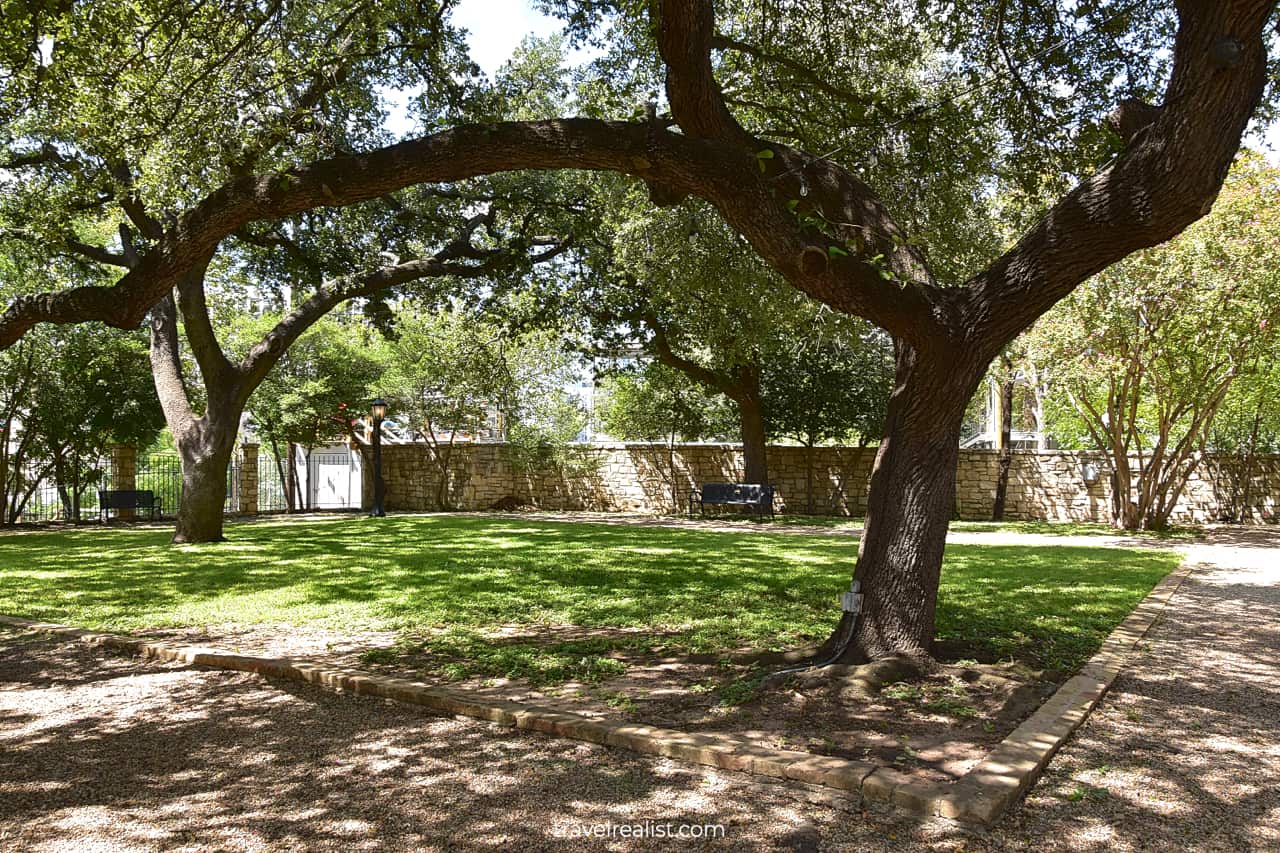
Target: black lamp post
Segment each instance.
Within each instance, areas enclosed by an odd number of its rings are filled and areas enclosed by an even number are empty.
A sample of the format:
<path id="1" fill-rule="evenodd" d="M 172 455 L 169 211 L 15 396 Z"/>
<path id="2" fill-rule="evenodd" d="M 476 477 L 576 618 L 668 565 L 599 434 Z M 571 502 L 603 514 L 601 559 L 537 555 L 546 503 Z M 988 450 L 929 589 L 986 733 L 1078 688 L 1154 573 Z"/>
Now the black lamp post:
<path id="1" fill-rule="evenodd" d="M 387 405 L 383 399 L 377 398 L 372 401 L 371 408 L 373 431 L 372 439 L 373 451 L 373 504 L 369 517 L 384 517 L 385 513 L 383 505 L 384 499 L 385 487 L 382 476 L 381 438 L 381 426 L 386 413 Z"/>

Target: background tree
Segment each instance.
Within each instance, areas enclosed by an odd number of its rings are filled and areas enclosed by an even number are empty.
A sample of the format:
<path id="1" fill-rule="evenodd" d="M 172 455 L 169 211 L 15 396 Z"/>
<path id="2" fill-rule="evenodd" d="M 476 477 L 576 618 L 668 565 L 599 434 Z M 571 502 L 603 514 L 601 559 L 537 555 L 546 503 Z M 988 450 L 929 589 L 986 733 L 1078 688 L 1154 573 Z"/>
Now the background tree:
<path id="1" fill-rule="evenodd" d="M 1054 364 L 1051 399 L 1055 435 L 1070 446 L 1092 446 L 1106 451 L 1111 462 L 1115 524 L 1126 528 L 1163 529 L 1180 495 L 1202 458 L 1216 415 L 1239 378 L 1262 371 L 1277 354 L 1275 328 L 1280 316 L 1280 294 L 1276 272 L 1280 264 L 1280 219 L 1275 211 L 1280 185 L 1280 172 L 1257 157 L 1245 157 L 1230 176 L 1212 213 L 1164 246 L 1138 253 L 1083 285 L 1037 325 L 1027 340 L 1041 362 Z"/>
<path id="2" fill-rule="evenodd" d="M 480 438 L 507 440 L 513 462 L 532 468 L 563 461 L 562 446 L 575 439 L 585 424 L 585 413 L 566 396 L 565 388 L 574 372 L 572 361 L 553 335 L 545 331 L 516 333 L 475 308 L 445 299 L 440 307 L 421 301 L 404 304 L 396 314 L 395 333 L 383 346 L 380 357 L 385 369 L 377 382 L 382 394 L 391 402 L 396 418 L 417 438 L 427 443 L 438 471 L 436 505 L 442 509 L 455 509 L 453 454 L 460 441 L 469 443 Z M 490 313 L 499 310 L 492 303 L 487 307 Z"/>
<path id="3" fill-rule="evenodd" d="M 1280 353 L 1272 352 L 1262 359 L 1257 370 L 1238 377 L 1223 401 L 1209 429 L 1207 445 L 1216 454 L 1230 454 L 1229 458 L 1214 458 L 1216 470 L 1210 472 L 1221 488 L 1222 520 L 1237 522 L 1260 520 L 1276 520 L 1275 509 L 1266 505 L 1267 496 L 1264 489 L 1257 488 L 1259 457 L 1263 454 L 1280 453 L 1280 396 L 1275 392 L 1280 385 Z"/>
<path id="4" fill-rule="evenodd" d="M 147 364 L 145 338 L 139 333 L 109 329 L 97 323 L 78 326 L 42 327 L 23 340 L 22 345 L 0 353 L 0 478 L 4 482 L 0 513 L 8 524 L 16 521 L 47 477 L 56 485 L 61 518 L 79 521 L 85 491 L 104 484 L 104 462 L 113 444 L 150 445 L 164 424 Z M 59 280 L 92 281 L 101 276 L 95 266 L 65 259 L 47 264 L 33 248 L 10 243 L 0 257 L 0 293 L 15 294 Z"/>
<path id="5" fill-rule="evenodd" d="M 376 332 L 364 324 L 327 319 L 316 323 L 289 348 L 248 401 L 247 410 L 259 435 L 271 447 L 282 483 L 286 484 L 289 509 L 310 509 L 311 489 L 302 489 L 294 450 L 301 447 L 308 470 L 312 451 L 317 447 L 354 438 L 354 420 L 365 411 L 381 373 L 381 365 L 371 352 Z"/>
<path id="6" fill-rule="evenodd" d="M 814 446 L 830 441 L 864 446 L 881 438 L 892 379 L 892 346 L 884 336 L 847 317 L 827 316 L 809 336 L 797 336 L 790 346 L 777 351 L 765 370 L 763 388 L 766 424 L 769 435 L 797 440 L 806 450 L 806 513 L 816 513 L 814 481 Z"/>
<path id="7" fill-rule="evenodd" d="M 738 422 L 736 432 L 742 444 L 744 482 L 769 483 L 763 379 L 776 360 L 786 358 L 797 340 L 811 334 L 819 312 L 817 306 L 780 280 L 743 242 L 701 203 L 690 201 L 669 209 L 655 209 L 634 189 L 619 188 L 615 180 L 602 180 L 599 192 L 608 196 L 601 230 L 589 244 L 587 273 L 570 283 L 580 289 L 568 296 L 578 312 L 590 319 L 597 355 L 631 347 L 730 401 Z"/>
<path id="8" fill-rule="evenodd" d="M 673 509 L 679 510 L 683 502 L 682 488 L 685 484 L 676 475 L 675 443 L 719 439 L 740 432 L 740 417 L 727 398 L 693 379 L 687 374 L 656 360 L 612 370 L 604 375 L 600 384 L 596 413 L 600 426 L 609 436 L 622 441 L 661 442 L 666 445 L 667 455 L 666 477 Z"/>

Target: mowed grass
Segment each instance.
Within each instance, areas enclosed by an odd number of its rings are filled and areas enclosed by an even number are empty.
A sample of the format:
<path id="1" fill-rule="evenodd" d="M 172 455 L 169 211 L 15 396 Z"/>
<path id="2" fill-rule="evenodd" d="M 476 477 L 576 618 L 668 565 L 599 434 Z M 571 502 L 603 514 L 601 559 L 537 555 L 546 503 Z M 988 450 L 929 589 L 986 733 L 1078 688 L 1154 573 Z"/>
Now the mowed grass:
<path id="1" fill-rule="evenodd" d="M 1200 528 L 1192 526 L 1174 526 L 1164 530 L 1122 530 L 1107 524 L 1086 522 L 1012 521 L 966 521 L 952 520 L 950 530 L 968 532 L 1001 532 L 1055 536 L 1080 536 L 1113 537 L 1164 540 L 1195 540 L 1204 534 Z M 863 518 L 829 516 L 779 515 L 767 523 L 783 527 L 799 526 L 820 527 L 833 530 L 860 530 L 865 523 Z M 746 525 L 760 522 L 753 519 L 727 517 L 718 520 L 724 523 Z"/>
<path id="2" fill-rule="evenodd" d="M 489 628 L 500 625 L 555 625 L 642 629 L 614 644 L 705 651 L 793 648 L 822 640 L 831 628 L 857 552 L 854 537 L 711 531 L 580 523 L 542 522 L 460 515 L 260 522 L 230 525 L 224 544 L 168 545 L 169 531 L 137 528 L 0 534 L 0 613 L 118 631 L 235 624 L 273 626 L 316 624 L 329 629 L 392 628 L 411 634 L 444 630 L 466 656 Z M 938 613 L 938 636 L 991 660 L 1012 657 L 1047 667 L 1076 667 L 1179 559 L 1173 552 L 1090 547 L 953 545 L 947 548 Z"/>

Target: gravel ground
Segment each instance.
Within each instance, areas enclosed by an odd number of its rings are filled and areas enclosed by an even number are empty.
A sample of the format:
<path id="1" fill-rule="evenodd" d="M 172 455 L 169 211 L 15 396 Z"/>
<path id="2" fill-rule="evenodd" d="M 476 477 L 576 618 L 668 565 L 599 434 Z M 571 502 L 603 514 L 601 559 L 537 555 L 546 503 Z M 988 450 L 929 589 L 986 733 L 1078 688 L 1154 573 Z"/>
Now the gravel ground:
<path id="1" fill-rule="evenodd" d="M 947 825 L 854 810 L 833 794 L 578 743 L 519 733 L 470 720 L 430 716 L 420 709 L 244 675 L 143 662 L 36 634 L 0 633 L 0 850 L 549 849 L 580 848 L 579 827 L 602 825 L 722 825 L 725 837 L 708 843 L 603 839 L 587 847 L 624 850 L 681 848 L 835 850 L 1279 850 L 1280 838 L 1280 536 L 1275 531 L 1221 531 L 1189 550 L 1202 567 L 1184 584 L 1131 667 L 1026 799 L 989 836 L 970 837 Z"/>

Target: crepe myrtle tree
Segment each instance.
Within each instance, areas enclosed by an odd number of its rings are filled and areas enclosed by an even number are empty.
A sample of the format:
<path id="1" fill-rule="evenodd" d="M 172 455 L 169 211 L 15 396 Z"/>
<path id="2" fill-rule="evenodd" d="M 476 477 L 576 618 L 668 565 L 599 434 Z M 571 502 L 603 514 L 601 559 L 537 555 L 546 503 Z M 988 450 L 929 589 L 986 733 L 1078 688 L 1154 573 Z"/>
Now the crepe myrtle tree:
<path id="1" fill-rule="evenodd" d="M 1118 98 L 1110 122 L 1119 143 L 1078 160 L 1080 178 L 1007 250 L 969 274 L 938 276 L 934 255 L 912 241 L 911 220 L 901 225 L 872 183 L 877 161 L 872 146 L 846 147 L 839 163 L 803 149 L 804 131 L 773 134 L 743 103 L 769 86 L 743 91 L 717 78 L 727 55 L 755 69 L 751 79 L 767 80 L 800 53 L 778 55 L 738 38 L 722 40 L 711 0 L 656 0 L 652 3 L 567 3 L 569 11 L 585 21 L 605 7 L 652 39 L 656 55 L 636 62 L 662 73 L 670 118 L 653 110 L 636 121 L 589 118 L 459 124 L 393 145 L 309 161 L 297 160 L 233 177 L 166 216 L 125 274 L 111 287 L 75 288 L 16 299 L 0 319 L 0 347 L 11 344 L 36 323 L 98 320 L 130 328 L 204 263 L 221 240 L 251 221 L 286 217 L 306 209 L 363 202 L 411 184 L 449 182 L 502 171 L 580 169 L 622 172 L 645 182 L 658 205 L 696 194 L 709 202 L 789 284 L 834 308 L 872 321 L 897 339 L 894 387 L 871 483 L 865 527 L 854 572 L 866 597 L 859 618 L 844 613 L 830 640 L 846 661 L 897 656 L 926 663 L 930 659 L 936 600 L 964 409 L 994 356 L 1019 333 L 1084 280 L 1138 249 L 1166 241 L 1209 211 L 1267 84 L 1265 33 L 1275 5 L 1271 0 L 1176 0 L 1171 10 L 1157 4 L 1028 3 L 1014 16 L 1003 2 L 920 3 L 920 15 L 868 2 L 865 15 L 823 16 L 820 3 L 803 5 L 813 15 L 801 21 L 780 4 L 765 4 L 772 23 L 790 24 L 820 48 L 825 23 L 853 33 L 889 20 L 902 34 L 895 46 L 942 45 L 944 58 L 972 58 L 941 93 L 949 115 L 969 102 L 973 127 L 1003 126 L 1002 146 L 1048 134 L 1065 149 L 1074 138 L 1065 121 L 1089 118 L 1058 107 L 1075 97 L 1094 107 L 1104 95 Z M 908 91 L 902 102 L 871 99 L 856 117 L 858 126 L 929 133 L 929 103 L 911 105 Z M 976 136 L 956 124 L 935 126 L 933 149 L 942 158 Z M 979 98 L 962 100 L 965 77 L 980 77 L 988 64 L 1004 75 Z M 991 112 L 1020 101 L 1030 104 L 1016 123 Z M 1009 53 L 1021 39 L 1040 48 L 1033 53 Z M 853 44 L 874 63 L 875 41 Z M 637 23 L 640 6 L 651 9 L 647 27 Z M 744 15 L 754 4 L 723 4 Z M 942 175 L 921 186 L 948 186 Z M 823 88 L 815 84 L 805 96 L 818 99 Z"/>

